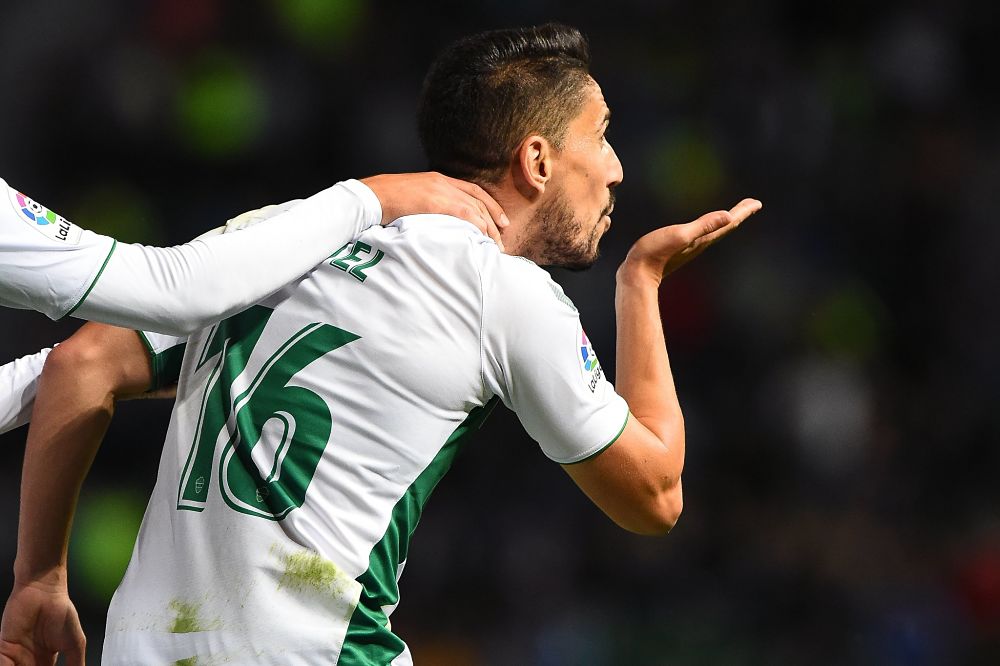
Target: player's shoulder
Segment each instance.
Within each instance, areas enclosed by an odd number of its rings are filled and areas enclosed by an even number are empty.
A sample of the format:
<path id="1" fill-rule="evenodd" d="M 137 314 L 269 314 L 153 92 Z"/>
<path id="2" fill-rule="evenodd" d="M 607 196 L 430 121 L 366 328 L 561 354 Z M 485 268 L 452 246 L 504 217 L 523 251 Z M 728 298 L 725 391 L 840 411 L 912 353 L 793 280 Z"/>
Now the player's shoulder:
<path id="1" fill-rule="evenodd" d="M 466 270 L 474 270 L 486 300 L 522 308 L 526 313 L 539 308 L 564 309 L 576 314 L 576 308 L 548 272 L 527 258 L 503 253 L 494 241 L 469 222 L 451 216 L 436 214 L 420 214 L 402 217 L 394 221 L 383 230 L 368 231 L 388 242 L 386 252 L 392 252 L 392 244 L 425 257 L 431 257 L 444 272 L 455 271 L 467 279 L 473 278 Z"/>
<path id="2" fill-rule="evenodd" d="M 388 244 L 387 251 L 391 248 L 398 248 L 404 252 L 415 253 L 438 262 L 442 267 L 448 263 L 456 268 L 465 265 L 482 265 L 492 254 L 500 255 L 499 249 L 494 241 L 469 222 L 452 216 L 436 214 L 417 214 L 398 218 L 384 228 L 373 228 L 368 231 L 369 237 Z"/>
<path id="3" fill-rule="evenodd" d="M 439 239 L 443 242 L 459 242 L 463 239 L 480 239 L 486 243 L 496 244 L 471 223 L 453 216 L 433 213 L 404 215 L 387 225 L 386 229 L 395 229 L 401 234 L 420 237 L 427 236 L 432 236 Z"/>
<path id="4" fill-rule="evenodd" d="M 579 311 L 560 286 L 547 271 L 529 259 L 520 256 L 504 254 L 498 251 L 486 257 L 482 269 L 484 297 L 493 303 L 493 310 L 498 310 L 518 319 L 530 320 L 540 316 L 563 315 L 577 316 Z"/>

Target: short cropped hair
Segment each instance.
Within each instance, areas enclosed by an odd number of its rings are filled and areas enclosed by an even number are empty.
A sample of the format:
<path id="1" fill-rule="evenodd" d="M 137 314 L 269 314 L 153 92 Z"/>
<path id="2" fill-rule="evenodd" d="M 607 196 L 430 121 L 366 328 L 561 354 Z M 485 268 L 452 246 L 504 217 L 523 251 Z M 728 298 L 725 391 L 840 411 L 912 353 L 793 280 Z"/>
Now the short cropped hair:
<path id="1" fill-rule="evenodd" d="M 501 179 L 517 146 L 527 135 L 540 134 L 561 150 L 570 123 L 582 109 L 589 81 L 589 47 L 586 39 L 577 29 L 551 22 L 542 26 L 490 31 L 464 38 L 445 49 L 433 63 L 424 83 L 418 110 L 419 135 L 431 169 L 451 176 L 482 183 L 496 183 Z"/>

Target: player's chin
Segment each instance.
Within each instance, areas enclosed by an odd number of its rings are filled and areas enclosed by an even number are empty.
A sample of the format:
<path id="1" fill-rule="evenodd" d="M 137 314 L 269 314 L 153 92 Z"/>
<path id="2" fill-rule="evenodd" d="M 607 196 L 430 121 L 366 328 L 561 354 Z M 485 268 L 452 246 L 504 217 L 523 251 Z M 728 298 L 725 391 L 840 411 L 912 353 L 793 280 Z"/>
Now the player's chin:
<path id="1" fill-rule="evenodd" d="M 576 256 L 567 259 L 560 263 L 560 267 L 572 271 L 583 271 L 592 267 L 599 258 L 600 254 L 598 243 L 601 237 L 597 234 L 592 240 L 591 246 L 584 251 L 579 252 Z"/>

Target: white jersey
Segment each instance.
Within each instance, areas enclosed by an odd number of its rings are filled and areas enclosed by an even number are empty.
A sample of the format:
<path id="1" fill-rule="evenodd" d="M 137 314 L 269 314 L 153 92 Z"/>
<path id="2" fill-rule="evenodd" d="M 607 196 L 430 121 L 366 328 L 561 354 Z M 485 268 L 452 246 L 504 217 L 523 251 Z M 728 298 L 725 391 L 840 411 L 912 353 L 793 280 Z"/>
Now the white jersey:
<path id="1" fill-rule="evenodd" d="M 548 457 L 560 463 L 575 463 L 602 451 L 622 433 L 628 414 L 627 405 L 607 382 L 571 302 L 545 272 L 529 261 L 501 254 L 495 244 L 462 220 L 422 214 L 370 229 L 303 278 L 254 307 L 183 341 L 146 334 L 158 383 L 179 378 L 177 399 L 167 435 L 157 480 L 127 572 L 110 606 L 104 650 L 104 664 L 155 664 L 197 659 L 198 664 L 409 664 L 405 643 L 391 632 L 388 617 L 399 601 L 397 582 L 407 556 L 408 542 L 429 496 L 467 436 L 477 429 L 498 399 L 514 411 Z"/>
<path id="2" fill-rule="evenodd" d="M 37 310 L 54 319 L 62 318 L 78 306 L 94 283 L 114 249 L 115 240 L 80 228 L 22 193 L 8 186 L 4 180 L 0 179 L 0 306 Z"/>
<path id="3" fill-rule="evenodd" d="M 37 353 L 15 360 L 0 367 L 0 434 L 25 424 L 29 421 L 41 372 L 51 348 L 45 348 Z"/>

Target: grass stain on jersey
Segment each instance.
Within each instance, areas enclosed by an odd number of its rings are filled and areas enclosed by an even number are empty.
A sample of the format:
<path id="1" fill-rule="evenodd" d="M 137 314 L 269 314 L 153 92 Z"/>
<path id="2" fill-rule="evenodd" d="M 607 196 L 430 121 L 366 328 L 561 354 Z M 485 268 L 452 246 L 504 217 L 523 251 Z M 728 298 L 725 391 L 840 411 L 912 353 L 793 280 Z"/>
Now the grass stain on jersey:
<path id="1" fill-rule="evenodd" d="M 278 586 L 278 590 L 284 588 L 300 592 L 308 590 L 331 594 L 338 597 L 346 593 L 344 582 L 347 577 L 334 563 L 313 552 L 284 553 L 279 551 L 279 555 L 283 561 L 284 567 Z"/>
<path id="2" fill-rule="evenodd" d="M 174 614 L 174 619 L 169 628 L 170 633 L 180 634 L 198 632 L 218 629 L 222 623 L 218 620 L 207 622 L 200 617 L 201 604 L 185 602 L 178 599 L 173 599 L 168 606 Z"/>
<path id="3" fill-rule="evenodd" d="M 171 610 L 176 614 L 174 620 L 169 629 L 171 633 L 190 633 L 203 630 L 198 617 L 198 612 L 200 609 L 200 604 L 185 603 L 175 599 L 170 604 Z M 198 657 L 190 657 L 173 662 L 173 666 L 198 666 Z"/>

